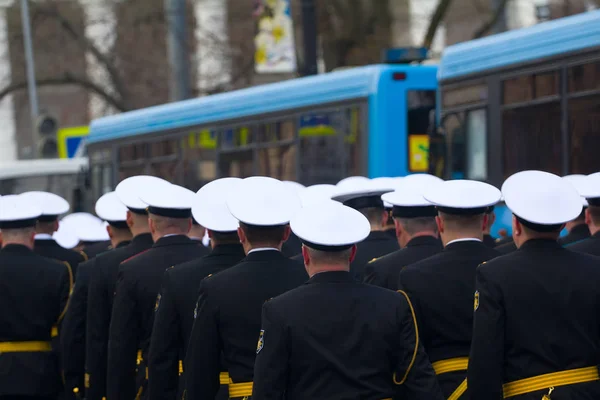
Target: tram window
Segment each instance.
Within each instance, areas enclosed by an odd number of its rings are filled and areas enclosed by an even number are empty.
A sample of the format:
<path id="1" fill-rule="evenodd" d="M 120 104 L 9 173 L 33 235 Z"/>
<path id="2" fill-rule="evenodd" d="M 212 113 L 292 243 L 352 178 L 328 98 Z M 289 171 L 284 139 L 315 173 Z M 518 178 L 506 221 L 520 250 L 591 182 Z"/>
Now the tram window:
<path id="1" fill-rule="evenodd" d="M 538 99 L 550 96 L 554 96 L 559 94 L 559 84 L 560 80 L 558 72 L 553 72 L 538 74 L 534 75 L 534 98 Z"/>
<path id="2" fill-rule="evenodd" d="M 252 129 L 246 126 L 231 128 L 226 128 L 220 131 L 220 149 L 229 149 L 242 148 L 247 146 L 255 142 L 255 138 L 256 132 Z"/>
<path id="3" fill-rule="evenodd" d="M 445 87 L 442 91 L 443 106 L 447 109 L 460 105 L 466 105 L 486 101 L 488 97 L 488 87 L 485 83 L 483 84 L 471 85 L 458 88 L 446 89 Z"/>
<path id="4" fill-rule="evenodd" d="M 573 66 L 568 69 L 568 89 L 569 93 L 572 93 L 600 89 L 600 60 L 595 62 Z"/>
<path id="5" fill-rule="evenodd" d="M 137 164 L 139 165 L 125 166 L 121 165 L 119 168 L 118 178 L 119 182 L 127 178 L 138 175 L 145 175 L 145 165 L 143 164 Z"/>
<path id="6" fill-rule="evenodd" d="M 182 156 L 183 182 L 184 186 L 193 190 L 197 190 L 208 182 L 217 178 L 216 154 L 217 140 L 217 131 L 213 129 L 205 129 L 191 133 L 182 138 Z"/>
<path id="7" fill-rule="evenodd" d="M 256 129 L 257 137 L 257 141 L 260 143 L 276 143 L 276 142 L 292 140 L 295 138 L 295 128 L 293 120 L 288 120 L 284 121 L 281 121 L 270 123 L 259 124 Z"/>
<path id="8" fill-rule="evenodd" d="M 600 170 L 600 159 L 597 154 L 596 150 L 600 148 L 600 106 L 600 95 L 569 100 L 568 108 L 569 120 L 570 146 L 570 164 L 569 173 L 582 174 L 588 174 L 596 172 Z"/>
<path id="9" fill-rule="evenodd" d="M 347 159 L 346 170 L 346 174 L 349 176 L 359 176 L 364 175 L 363 156 L 363 152 L 362 143 L 364 135 L 363 130 L 364 123 L 360 107 L 354 107 L 345 109 L 343 114 L 345 123 L 344 140 L 346 144 Z"/>
<path id="10" fill-rule="evenodd" d="M 479 180 L 483 181 L 487 180 L 487 130 L 486 109 L 479 109 L 467 112 L 466 127 L 466 164 L 467 168 L 466 175 L 467 179 Z"/>
<path id="11" fill-rule="evenodd" d="M 502 117 L 502 140 L 504 144 L 503 154 L 504 160 L 504 179 L 521 170 L 538 169 L 561 175 L 561 154 L 562 142 L 561 137 L 560 102 L 551 102 L 547 103 L 504 110 Z"/>
<path id="12" fill-rule="evenodd" d="M 444 171 L 443 175 L 445 178 L 456 179 L 461 179 L 465 178 L 466 168 L 465 132 L 464 121 L 464 112 L 446 114 L 443 119 L 443 132 L 445 135 L 445 143 L 446 149 L 445 156 L 450 160 L 449 171 Z M 441 168 L 438 164 L 436 167 Z"/>
<path id="13" fill-rule="evenodd" d="M 168 161 L 153 163 L 150 166 L 150 175 L 158 177 L 166 180 L 172 183 L 177 184 L 182 184 L 179 181 L 177 172 L 179 163 L 176 159 L 172 161 Z"/>
<path id="14" fill-rule="evenodd" d="M 262 148 L 257 150 L 258 175 L 267 176 L 282 180 L 297 180 L 296 170 L 297 146 L 295 145 L 276 146 L 267 148 Z"/>

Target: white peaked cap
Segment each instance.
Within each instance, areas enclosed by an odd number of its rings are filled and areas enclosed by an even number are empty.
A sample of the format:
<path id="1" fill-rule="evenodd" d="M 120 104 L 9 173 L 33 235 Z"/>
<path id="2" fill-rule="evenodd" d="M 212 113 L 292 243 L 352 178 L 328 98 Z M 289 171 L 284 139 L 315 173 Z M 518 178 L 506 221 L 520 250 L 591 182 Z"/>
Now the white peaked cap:
<path id="1" fill-rule="evenodd" d="M 6 229 L 30 227 L 35 225 L 36 219 L 42 215 L 42 211 L 38 204 L 30 199 L 21 195 L 8 195 L 0 197 L 0 229 L 2 228 Z"/>
<path id="2" fill-rule="evenodd" d="M 390 189 L 396 189 L 398 185 L 402 178 L 400 177 L 377 177 L 370 180 L 376 185 L 380 185 L 381 188 Z M 392 204 L 389 203 L 382 198 L 383 202 L 385 208 L 392 208 Z"/>
<path id="3" fill-rule="evenodd" d="M 586 187 L 587 176 L 582 174 L 575 174 L 571 175 L 567 175 L 562 178 L 566 180 L 573 185 L 582 198 L 582 203 L 584 207 L 588 207 L 588 202 L 582 194 L 585 193 Z"/>
<path id="4" fill-rule="evenodd" d="M 476 213 L 483 209 L 496 204 L 500 201 L 501 193 L 497 188 L 489 184 L 482 182 L 470 180 L 453 180 L 449 181 L 444 181 L 433 184 L 424 189 L 423 196 L 429 202 L 446 212 L 454 212 L 461 213 L 460 210 L 472 210 Z"/>
<path id="5" fill-rule="evenodd" d="M 585 178 L 584 185 L 582 185 L 580 194 L 585 198 L 589 200 L 592 199 L 600 199 L 600 173 L 595 173 L 590 175 Z"/>
<path id="6" fill-rule="evenodd" d="M 292 231 L 309 247 L 319 250 L 331 251 L 342 250 L 362 241 L 370 234 L 370 225 L 366 217 L 358 211 L 331 200 L 324 200 L 323 202 L 314 204 L 304 208 L 293 218 L 290 224 Z"/>
<path id="7" fill-rule="evenodd" d="M 325 184 L 318 184 L 307 187 L 300 195 L 302 206 L 305 207 L 309 206 L 313 204 L 321 202 L 325 200 L 329 200 L 335 194 L 337 189 L 335 185 Z"/>
<path id="8" fill-rule="evenodd" d="M 109 222 L 119 222 L 126 221 L 127 215 L 127 208 L 119 199 L 116 192 L 108 192 L 99 198 L 96 203 L 95 208 L 96 214 L 102 219 Z"/>
<path id="9" fill-rule="evenodd" d="M 382 200 L 389 203 L 393 206 L 404 207 L 415 207 L 432 206 L 434 205 L 423 197 L 423 193 L 426 187 L 416 181 L 408 181 L 406 182 L 400 182 L 394 192 L 386 193 L 382 195 Z"/>
<path id="10" fill-rule="evenodd" d="M 297 182 L 293 181 L 281 181 L 285 184 L 289 186 L 298 192 L 299 194 L 303 192 L 305 188 L 305 186 Z"/>
<path id="11" fill-rule="evenodd" d="M 64 223 L 60 222 L 59 227 L 57 231 L 53 233 L 52 238 L 62 247 L 68 249 L 72 249 L 78 245 L 80 240 L 74 233 L 67 230 Z"/>
<path id="12" fill-rule="evenodd" d="M 68 201 L 56 194 L 42 191 L 33 191 L 29 192 L 26 192 L 20 195 L 37 204 L 42 211 L 42 216 L 58 216 L 68 212 L 70 207 Z"/>
<path id="13" fill-rule="evenodd" d="M 502 186 L 502 191 L 507 207 L 518 217 L 528 222 L 540 225 L 559 225 L 575 219 L 579 216 L 582 210 L 582 204 L 580 195 L 572 184 L 556 175 L 541 171 L 531 170 L 517 173 L 509 177 Z"/>
<path id="14" fill-rule="evenodd" d="M 237 220 L 229 211 L 226 201 L 229 195 L 234 195 L 238 186 L 242 179 L 229 177 L 215 180 L 210 182 L 202 187 L 195 195 L 192 210 L 193 217 L 199 224 L 212 231 L 223 232 L 229 232 L 236 231 L 239 225 Z"/>
<path id="15" fill-rule="evenodd" d="M 339 181 L 339 182 L 335 185 L 341 189 L 347 186 L 347 185 L 351 185 L 351 187 L 356 187 L 356 184 L 360 182 L 365 182 L 369 181 L 369 178 L 362 176 L 350 176 Z"/>
<path id="16" fill-rule="evenodd" d="M 59 226 L 63 226 L 63 228 L 71 232 L 75 232 L 78 225 L 86 226 L 93 223 L 102 224 L 103 221 L 99 218 L 89 213 L 83 212 L 78 212 L 67 215 L 61 219 Z"/>
<path id="17" fill-rule="evenodd" d="M 424 186 L 435 184 L 443 182 L 443 180 L 436 176 L 429 174 L 421 173 L 423 174 L 412 174 L 405 176 L 402 180 L 403 183 L 415 183 Z"/>
<path id="18" fill-rule="evenodd" d="M 84 224 L 80 225 L 75 228 L 75 234 L 81 241 L 86 242 L 98 242 L 110 240 L 110 238 L 106 229 L 107 223 L 103 222 L 98 223 L 89 220 Z"/>
<path id="19" fill-rule="evenodd" d="M 136 210 L 143 210 L 148 206 L 139 198 L 139 191 L 148 186 L 156 185 L 158 182 L 167 183 L 169 182 L 157 177 L 144 175 L 140 175 L 127 178 L 120 182 L 116 187 L 115 191 L 120 201 L 128 208 Z"/>
<path id="20" fill-rule="evenodd" d="M 191 210 L 195 195 L 194 192 L 181 186 L 170 183 L 166 181 L 157 181 L 142 188 L 139 192 L 139 199 L 150 208 L 149 213 L 152 209 L 165 210 Z M 160 211 L 156 214 L 161 215 Z"/>
<path id="21" fill-rule="evenodd" d="M 297 192 L 277 179 L 259 176 L 242 179 L 235 192 L 230 194 L 227 199 L 227 206 L 232 215 L 239 221 L 250 225 L 263 226 L 272 226 L 288 224 L 291 219 L 298 211 L 301 207 L 301 202 Z"/>

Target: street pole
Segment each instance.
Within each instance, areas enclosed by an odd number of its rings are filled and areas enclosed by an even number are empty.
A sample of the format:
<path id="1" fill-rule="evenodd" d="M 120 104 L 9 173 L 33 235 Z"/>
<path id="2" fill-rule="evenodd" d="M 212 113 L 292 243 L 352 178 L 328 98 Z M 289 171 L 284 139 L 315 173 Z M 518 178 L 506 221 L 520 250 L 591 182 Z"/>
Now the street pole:
<path id="1" fill-rule="evenodd" d="M 507 30 L 506 9 L 506 2 L 505 0 L 491 0 L 492 14 L 496 12 L 500 12 L 499 16 L 491 31 L 492 34 L 496 34 L 504 32 Z M 500 11 L 497 11 L 501 8 L 504 8 Z"/>
<path id="2" fill-rule="evenodd" d="M 317 64 L 317 42 L 316 13 L 314 0 L 302 0 L 303 37 L 304 41 L 304 62 L 305 66 L 302 72 L 302 76 L 315 75 L 318 73 Z"/>
<path id="3" fill-rule="evenodd" d="M 171 101 L 177 101 L 187 99 L 191 97 L 190 82 L 189 59 L 187 51 L 186 18 L 185 19 L 186 8 L 186 4 L 185 0 L 165 0 L 165 8 L 167 23 L 167 33 L 168 55 L 170 70 L 170 97 Z"/>
<path id="4" fill-rule="evenodd" d="M 36 86 L 35 65 L 33 51 L 31 30 L 28 0 L 21 0 L 21 9 L 22 25 L 27 76 L 29 103 L 30 103 L 31 123 L 32 146 L 31 147 L 31 158 L 36 158 L 36 153 L 35 148 L 37 140 L 36 131 L 35 133 L 37 120 L 39 113 L 39 106 Z"/>

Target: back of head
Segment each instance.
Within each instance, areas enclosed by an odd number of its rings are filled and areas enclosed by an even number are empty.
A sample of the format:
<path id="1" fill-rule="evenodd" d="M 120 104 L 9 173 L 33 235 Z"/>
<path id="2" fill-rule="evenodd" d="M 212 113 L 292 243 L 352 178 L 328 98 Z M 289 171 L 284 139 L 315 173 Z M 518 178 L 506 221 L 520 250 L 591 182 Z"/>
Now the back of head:
<path id="1" fill-rule="evenodd" d="M 21 195 L 9 195 L 0 197 L 0 233 L 1 237 L 0 241 L 3 247 L 13 244 L 22 245 L 33 248 L 35 232 L 35 225 L 38 219 L 42 214 L 42 210 L 36 203 Z"/>

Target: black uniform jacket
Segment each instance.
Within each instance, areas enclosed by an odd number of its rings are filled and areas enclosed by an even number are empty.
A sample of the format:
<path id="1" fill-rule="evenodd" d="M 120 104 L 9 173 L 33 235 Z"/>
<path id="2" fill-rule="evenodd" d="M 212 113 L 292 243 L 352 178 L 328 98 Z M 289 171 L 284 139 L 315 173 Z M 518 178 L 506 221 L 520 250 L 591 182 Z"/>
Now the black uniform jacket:
<path id="1" fill-rule="evenodd" d="M 464 357 L 468 357 L 471 342 L 473 318 L 473 294 L 475 290 L 475 274 L 478 265 L 496 257 L 499 253 L 478 241 L 471 240 L 449 243 L 442 252 L 405 268 L 400 274 L 399 287 L 407 292 L 414 306 L 417 316 L 419 331 L 425 349 L 432 363 L 442 360 Z M 439 374 L 438 381 L 446 398 L 456 390 L 465 377 L 465 371 Z"/>
<path id="2" fill-rule="evenodd" d="M 84 246 L 82 252 L 90 259 L 91 259 L 102 253 L 112 249 L 112 246 L 110 240 L 108 241 L 104 241 L 98 242 Z"/>
<path id="3" fill-rule="evenodd" d="M 440 252 L 443 248 L 441 241 L 433 236 L 421 236 L 414 238 L 407 243 L 405 247 L 379 258 L 374 261 L 367 264 L 365 270 L 365 282 L 392 290 L 397 290 L 400 271 L 406 266 L 431 256 Z"/>
<path id="4" fill-rule="evenodd" d="M 598 232 L 588 238 L 581 241 L 565 246 L 570 250 L 598 256 L 600 256 L 600 232 Z"/>
<path id="5" fill-rule="evenodd" d="M 0 346 L 9 346 L 8 342 L 44 342 L 38 345 L 48 347 L 43 351 L 21 352 L 13 352 L 9 349 L 0 349 L 0 396 L 39 396 L 56 397 L 62 389 L 62 385 L 57 348 L 53 346 L 55 351 L 49 351 L 53 327 L 60 323 L 66 309 L 70 290 L 70 272 L 65 264 L 38 255 L 25 246 L 8 244 L 0 252 Z"/>
<path id="6" fill-rule="evenodd" d="M 405 294 L 394 292 L 355 281 L 348 271 L 317 273 L 304 285 L 264 303 L 262 315 L 262 328 L 258 345 L 255 367 L 253 400 L 355 399 L 376 400 L 398 396 L 402 399 L 443 399 L 432 367 L 418 339 L 415 318 Z"/>
<path id="7" fill-rule="evenodd" d="M 383 231 L 372 231 L 364 241 L 358 243 L 357 248 L 356 256 L 350 267 L 350 271 L 356 280 L 362 281 L 364 277 L 366 265 L 372 260 L 393 252 L 400 248 L 396 239 L 391 237 Z"/>
<path id="8" fill-rule="evenodd" d="M 283 244 L 282 248 L 282 252 L 286 257 L 290 258 L 297 255 L 301 253 L 302 249 L 302 243 L 300 239 L 292 232 L 291 232 L 289 237 L 287 241 Z"/>
<path id="9" fill-rule="evenodd" d="M 491 248 L 495 248 L 498 244 L 498 240 L 492 236 L 488 234 L 484 234 L 483 239 L 483 243 L 487 246 Z"/>
<path id="10" fill-rule="evenodd" d="M 263 250 L 249 253 L 241 263 L 218 274 L 205 279 L 201 282 L 198 301 L 195 312 L 195 320 L 190 338 L 184 366 L 185 373 L 186 399 L 213 399 L 219 388 L 219 374 L 221 370 L 221 354 L 228 369 L 230 378 L 235 383 L 252 381 L 257 342 L 261 327 L 261 310 L 264 302 L 303 284 L 308 278 L 303 265 L 289 259 L 277 250 Z"/>
<path id="11" fill-rule="evenodd" d="M 95 258 L 94 267 L 91 271 L 88 292 L 86 335 L 86 355 L 85 360 L 87 379 L 86 386 L 86 400 L 102 400 L 102 397 L 106 397 L 106 381 L 108 334 L 117 277 L 120 263 L 152 247 L 153 242 L 151 234 L 147 233 L 138 235 L 126 246 L 99 255 Z"/>
<path id="12" fill-rule="evenodd" d="M 165 270 L 172 266 L 207 255 L 208 249 L 183 235 L 175 235 L 161 238 L 147 251 L 140 254 L 121 264 L 117 281 L 109 332 L 108 352 L 107 397 L 112 400 L 123 399 L 129 400 L 143 394 L 147 374 L 145 361 L 147 357 L 154 319 L 154 311 L 160 301 L 159 293 Z M 136 386 L 136 356 L 140 349 L 142 358 L 138 368 L 139 373 Z"/>
<path id="13" fill-rule="evenodd" d="M 590 232 L 587 224 L 583 223 L 575 226 L 568 232 L 568 234 L 558 239 L 558 243 L 564 246 L 578 242 L 582 241 L 590 237 Z"/>
<path id="14" fill-rule="evenodd" d="M 83 396 L 84 392 L 85 355 L 86 335 L 86 323 L 88 299 L 88 290 L 91 272 L 95 266 L 96 257 L 80 264 L 78 268 L 78 278 L 76 284 L 74 285 L 68 308 L 63 321 L 61 335 L 61 348 L 62 362 L 65 381 L 65 386 L 67 395 L 73 394 L 73 389 L 78 387 L 79 393 Z M 117 248 L 124 247 L 129 242 L 124 242 L 117 245 Z"/>
<path id="15" fill-rule="evenodd" d="M 503 398 L 502 384 L 539 375 L 572 369 L 597 366 L 600 362 L 600 294 L 598 290 L 600 279 L 600 258 L 570 251 L 551 240 L 528 240 L 518 251 L 489 262 L 479 267 L 477 271 L 473 338 L 468 375 L 468 384 L 472 399 L 499 400 Z M 551 396 L 551 400 L 583 400 L 600 399 L 600 382 L 596 382 L 556 387 Z M 549 391 L 547 389 L 510 398 L 521 400 L 539 400 Z M 548 386 L 559 383 L 551 380 Z"/>
<path id="16" fill-rule="evenodd" d="M 39 255 L 68 263 L 71 269 L 74 279 L 76 279 L 77 268 L 80 263 L 87 261 L 88 257 L 83 253 L 63 248 L 53 239 L 36 239 L 34 245 L 34 252 Z"/>
<path id="17" fill-rule="evenodd" d="M 150 399 L 158 399 L 173 400 L 177 397 L 179 381 L 178 377 L 179 367 L 179 360 L 184 360 L 188 342 L 194 320 L 194 311 L 198 296 L 198 288 L 201 280 L 210 275 L 218 273 L 240 262 L 245 256 L 243 248 L 240 244 L 225 244 L 216 246 L 210 254 L 202 258 L 190 261 L 169 269 L 165 272 L 162 284 L 160 303 L 155 314 L 148 361 L 149 373 L 148 393 Z"/>
<path id="18" fill-rule="evenodd" d="M 517 250 L 517 246 L 513 240 L 510 241 L 502 244 L 501 244 L 495 247 L 495 251 L 496 249 L 500 254 L 504 255 L 509 254 Z"/>

